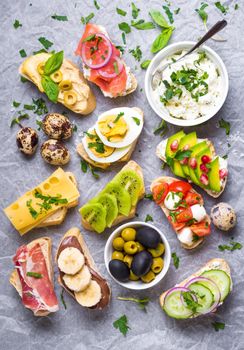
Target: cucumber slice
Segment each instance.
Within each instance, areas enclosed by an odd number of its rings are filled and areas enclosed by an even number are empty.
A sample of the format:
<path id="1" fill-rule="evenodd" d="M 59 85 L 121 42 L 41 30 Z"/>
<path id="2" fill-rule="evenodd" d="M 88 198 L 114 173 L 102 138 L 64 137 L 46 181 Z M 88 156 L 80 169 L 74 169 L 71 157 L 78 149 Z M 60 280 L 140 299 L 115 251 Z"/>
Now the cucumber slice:
<path id="1" fill-rule="evenodd" d="M 198 299 L 198 301 L 197 301 L 199 305 L 196 309 L 196 312 L 199 313 L 203 313 L 209 310 L 214 301 L 214 296 L 209 288 L 198 283 L 194 283 L 188 286 L 188 288 L 192 291 L 193 291 Z"/>
<path id="2" fill-rule="evenodd" d="M 163 309 L 167 314 L 167 315 L 176 319 L 186 319 L 190 317 L 193 313 L 189 308 L 185 307 L 183 303 L 182 304 L 181 295 L 182 291 L 176 290 L 170 294 L 165 297 Z"/>
<path id="3" fill-rule="evenodd" d="M 211 279 L 212 281 L 216 283 L 219 288 L 221 294 L 221 298 L 220 301 L 223 301 L 227 296 L 230 292 L 231 288 L 231 282 L 230 278 L 228 274 L 222 270 L 219 270 L 215 269 L 213 270 L 205 271 L 201 276 Z"/>

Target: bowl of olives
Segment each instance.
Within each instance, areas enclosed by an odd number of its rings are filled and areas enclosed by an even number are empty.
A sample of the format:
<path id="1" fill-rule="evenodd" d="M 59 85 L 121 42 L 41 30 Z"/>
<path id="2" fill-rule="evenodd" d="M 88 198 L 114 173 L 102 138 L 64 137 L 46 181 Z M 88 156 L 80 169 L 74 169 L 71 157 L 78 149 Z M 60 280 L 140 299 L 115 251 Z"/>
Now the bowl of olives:
<path id="1" fill-rule="evenodd" d="M 160 282 L 168 271 L 170 263 L 171 255 L 169 243 L 163 233 L 158 228 L 151 224 L 137 221 L 138 222 L 129 222 L 117 228 L 110 236 L 106 244 L 104 253 L 105 265 L 111 277 L 119 284 L 129 289 L 136 290 L 142 290 L 150 288 L 154 286 Z"/>

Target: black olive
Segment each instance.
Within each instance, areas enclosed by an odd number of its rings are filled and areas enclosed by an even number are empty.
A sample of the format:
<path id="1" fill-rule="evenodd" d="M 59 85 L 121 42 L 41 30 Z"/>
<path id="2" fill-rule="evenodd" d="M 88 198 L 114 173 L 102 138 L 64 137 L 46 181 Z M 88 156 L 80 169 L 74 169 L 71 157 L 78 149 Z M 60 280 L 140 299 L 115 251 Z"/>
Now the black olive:
<path id="1" fill-rule="evenodd" d="M 109 268 L 110 272 L 114 278 L 118 280 L 118 281 L 125 282 L 129 279 L 130 272 L 128 267 L 127 264 L 120 260 L 114 259 L 109 262 Z"/>
<path id="2" fill-rule="evenodd" d="M 135 255 L 132 262 L 131 267 L 132 272 L 137 276 L 140 277 L 148 273 L 151 267 L 153 259 L 152 260 L 152 255 L 148 252 L 144 250 L 140 252 Z"/>
<path id="3" fill-rule="evenodd" d="M 140 242 L 141 244 L 147 248 L 156 248 L 157 246 L 160 242 L 161 238 L 158 232 L 155 230 L 149 227 L 142 227 L 138 229 L 137 228 L 136 240 Z"/>

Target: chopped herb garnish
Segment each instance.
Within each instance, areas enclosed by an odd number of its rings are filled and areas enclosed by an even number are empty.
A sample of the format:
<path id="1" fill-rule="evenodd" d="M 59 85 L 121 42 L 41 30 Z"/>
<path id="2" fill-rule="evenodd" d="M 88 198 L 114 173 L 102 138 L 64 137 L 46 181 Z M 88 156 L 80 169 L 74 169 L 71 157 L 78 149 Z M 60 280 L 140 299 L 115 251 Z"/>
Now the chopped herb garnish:
<path id="1" fill-rule="evenodd" d="M 16 19 L 14 23 L 13 24 L 14 28 L 17 29 L 20 27 L 22 27 L 22 25 L 19 21 L 19 20 Z"/>
<path id="2" fill-rule="evenodd" d="M 20 56 L 23 58 L 27 57 L 26 51 L 23 49 L 22 48 L 19 52 Z"/>
<path id="3" fill-rule="evenodd" d="M 41 273 L 35 272 L 28 272 L 25 274 L 29 277 L 33 277 L 39 279 L 43 277 Z"/>
<path id="4" fill-rule="evenodd" d="M 125 337 L 127 333 L 130 328 L 128 325 L 128 321 L 126 315 L 124 315 L 122 316 L 114 322 L 113 323 L 114 328 L 119 329 L 120 333 L 121 332 Z"/>
<path id="5" fill-rule="evenodd" d="M 170 26 L 167 21 L 163 15 L 160 11 L 153 10 L 152 9 L 149 13 L 154 22 L 159 26 L 165 29 L 170 27 Z"/>
<path id="6" fill-rule="evenodd" d="M 48 51 L 42 48 L 43 49 L 41 49 L 37 51 L 33 51 L 33 55 L 36 55 L 42 53 L 48 53 Z"/>
<path id="7" fill-rule="evenodd" d="M 143 61 L 140 65 L 141 68 L 143 69 L 147 69 L 151 61 L 151 60 L 148 59 L 148 60 Z"/>
<path id="8" fill-rule="evenodd" d="M 89 163 L 89 167 L 94 178 L 97 180 L 101 177 L 96 173 L 97 169 L 97 168 L 92 167 Z"/>
<path id="9" fill-rule="evenodd" d="M 140 46 L 136 46 L 136 48 L 134 49 L 129 50 L 129 53 L 131 53 L 133 57 L 134 57 L 136 61 L 140 61 L 142 57 L 142 52 L 140 48 Z"/>
<path id="10" fill-rule="evenodd" d="M 89 142 L 88 144 L 88 148 L 95 148 L 95 150 L 96 152 L 101 154 L 105 152 L 104 144 L 101 142 Z"/>
<path id="11" fill-rule="evenodd" d="M 132 118 L 136 124 L 137 125 L 139 126 L 140 124 L 140 119 L 136 117 L 132 117 Z"/>
<path id="12" fill-rule="evenodd" d="M 165 120 L 162 120 L 159 124 L 157 128 L 155 129 L 153 133 L 154 133 L 154 135 L 160 134 L 160 136 L 164 136 L 165 134 L 168 130 L 168 126 Z"/>
<path id="13" fill-rule="evenodd" d="M 220 1 L 216 2 L 215 3 L 216 8 L 220 10 L 224 15 L 226 15 L 229 9 L 228 6 L 224 6 L 223 3 L 222 5 Z"/>
<path id="14" fill-rule="evenodd" d="M 173 13 L 171 12 L 169 7 L 165 5 L 164 4 L 163 8 L 168 18 L 170 23 L 172 24 L 174 22 Z"/>
<path id="15" fill-rule="evenodd" d="M 122 54 L 123 54 L 125 50 L 124 47 L 117 45 L 116 47 L 121 53 Z M 124 34 L 123 32 L 122 34 Z"/>
<path id="16" fill-rule="evenodd" d="M 130 301 L 134 302 L 138 304 L 139 308 L 146 311 L 146 307 L 148 303 L 151 300 L 147 297 L 142 299 L 140 299 L 129 297 L 117 297 L 118 300 L 125 301 Z"/>
<path id="17" fill-rule="evenodd" d="M 88 166 L 86 161 L 82 159 L 80 162 L 81 168 L 81 170 L 84 172 L 82 173 L 87 173 Z"/>
<path id="18" fill-rule="evenodd" d="M 224 330 L 225 326 L 225 323 L 219 322 L 215 321 L 217 322 L 213 322 L 212 325 L 214 328 L 217 333 L 219 330 Z"/>
<path id="19" fill-rule="evenodd" d="M 62 291 L 60 295 L 60 298 L 65 309 L 67 309 L 67 307 L 66 303 L 64 299 L 64 294 L 63 296 L 64 292 L 64 289 L 62 289 Z"/>
<path id="20" fill-rule="evenodd" d="M 22 76 L 21 75 L 20 80 L 22 83 L 25 83 L 29 80 L 24 77 Z"/>
<path id="21" fill-rule="evenodd" d="M 220 251 L 224 251 L 226 250 L 231 251 L 243 249 L 241 248 L 243 247 L 241 243 L 233 241 L 230 241 L 230 245 L 219 245 L 218 248 Z"/>
<path id="22" fill-rule="evenodd" d="M 131 29 L 129 24 L 125 22 L 121 22 L 123 23 L 119 23 L 118 26 L 120 30 L 127 34 L 131 32 Z"/>
<path id="23" fill-rule="evenodd" d="M 44 37 L 40 37 L 38 40 L 43 46 L 47 51 L 53 44 L 53 43 Z"/>
<path id="24" fill-rule="evenodd" d="M 33 110 L 35 107 L 32 105 L 24 104 L 24 109 L 29 110 Z"/>
<path id="25" fill-rule="evenodd" d="M 190 292 L 182 292 L 182 294 L 184 301 L 186 304 L 188 309 L 189 309 L 194 313 L 196 313 L 196 311 L 199 306 L 201 306 L 198 302 L 194 300 L 192 296 L 193 292 L 192 291 Z"/>
<path id="26" fill-rule="evenodd" d="M 118 63 L 115 61 L 114 60 L 113 67 L 114 65 L 114 70 L 117 75 L 119 74 Z"/>
<path id="27" fill-rule="evenodd" d="M 36 114 L 40 116 L 41 115 L 48 113 L 48 111 L 45 100 L 41 98 L 37 98 L 39 99 L 32 99 L 34 108 L 33 107 L 34 114 Z"/>
<path id="28" fill-rule="evenodd" d="M 147 214 L 145 220 L 145 222 L 149 222 L 149 221 L 153 222 L 153 217 L 151 215 Z"/>
<path id="29" fill-rule="evenodd" d="M 25 113 L 26 114 L 22 114 L 18 116 L 19 117 L 13 119 L 11 122 L 10 127 L 12 127 L 16 124 L 20 125 L 21 120 L 25 119 L 29 119 L 29 115 Z"/>
<path id="30" fill-rule="evenodd" d="M 38 129 L 38 131 L 42 130 L 43 123 L 41 122 L 43 121 L 37 120 L 36 119 L 36 123 L 38 127 L 37 131 Z"/>
<path id="31" fill-rule="evenodd" d="M 122 35 L 122 40 L 124 45 L 126 45 L 126 39 L 125 32 L 123 32 Z"/>
<path id="32" fill-rule="evenodd" d="M 92 41 L 96 39 L 96 35 L 94 34 L 92 34 L 86 37 L 86 38 L 81 41 L 83 42 L 87 42 Z"/>
<path id="33" fill-rule="evenodd" d="M 78 129 L 76 124 L 73 123 L 72 126 L 72 130 L 73 132 L 77 132 Z"/>
<path id="34" fill-rule="evenodd" d="M 177 152 L 174 157 L 177 160 L 184 160 L 185 158 L 189 158 L 191 156 L 192 150 L 181 150 L 177 151 Z"/>
<path id="35" fill-rule="evenodd" d="M 54 15 L 51 16 L 51 18 L 59 21 L 68 21 L 68 17 L 67 16 L 54 14 Z"/>
<path id="36" fill-rule="evenodd" d="M 94 0 L 94 5 L 98 11 L 100 9 L 100 5 L 98 4 L 97 0 Z"/>
<path id="37" fill-rule="evenodd" d="M 228 158 L 228 154 L 226 154 L 221 158 L 226 159 Z"/>
<path id="38" fill-rule="evenodd" d="M 90 20 L 94 18 L 95 14 L 94 16 L 94 13 L 90 13 L 89 15 L 85 17 L 81 17 L 81 20 L 82 24 L 86 25 L 87 24 L 88 24 Z"/>
<path id="39" fill-rule="evenodd" d="M 205 12 L 206 7 L 210 6 L 206 3 L 201 3 L 201 7 L 199 9 L 195 9 L 196 12 L 198 13 L 204 24 L 206 26 L 207 21 L 208 19 L 208 15 L 206 11 Z"/>
<path id="40" fill-rule="evenodd" d="M 21 103 L 16 101 L 12 101 L 14 102 L 12 103 L 13 107 L 17 108 L 18 107 L 19 107 Z"/>
<path id="41" fill-rule="evenodd" d="M 117 7 L 116 10 L 117 13 L 122 16 L 126 16 L 127 12 Z"/>
<path id="42" fill-rule="evenodd" d="M 136 7 L 136 6 L 133 2 L 131 3 L 132 9 L 132 16 L 135 20 L 138 16 L 140 11 L 140 9 Z"/>
<path id="43" fill-rule="evenodd" d="M 178 9 L 174 10 L 174 12 L 176 15 L 179 14 L 179 13 L 181 9 L 180 8 L 176 8 Z"/>
<path id="44" fill-rule="evenodd" d="M 117 123 L 122 116 L 124 116 L 124 112 L 120 112 L 116 117 L 113 122 L 113 123 Z"/>
<path id="45" fill-rule="evenodd" d="M 146 199 L 153 200 L 153 195 L 149 193 L 150 194 L 145 194 L 144 197 Z"/>
<path id="46" fill-rule="evenodd" d="M 171 256 L 172 256 L 173 262 L 176 269 L 180 268 L 179 267 L 179 264 L 180 260 L 176 253 L 177 252 L 173 252 Z"/>
<path id="47" fill-rule="evenodd" d="M 137 29 L 140 30 L 147 30 L 154 29 L 155 27 L 154 23 L 152 22 L 146 22 L 143 20 L 139 20 L 137 21 L 131 21 L 131 26 L 132 26 Z"/>
<path id="48" fill-rule="evenodd" d="M 39 214 L 32 206 L 32 199 L 31 199 L 26 202 L 26 206 L 27 206 L 32 217 L 35 219 L 37 218 Z"/>
<path id="49" fill-rule="evenodd" d="M 235 4 L 234 9 L 237 10 L 239 9 L 239 4 Z"/>
<path id="50" fill-rule="evenodd" d="M 230 134 L 230 124 L 227 120 L 226 122 L 222 117 L 219 121 L 219 126 L 220 128 L 224 128 L 227 136 Z"/>

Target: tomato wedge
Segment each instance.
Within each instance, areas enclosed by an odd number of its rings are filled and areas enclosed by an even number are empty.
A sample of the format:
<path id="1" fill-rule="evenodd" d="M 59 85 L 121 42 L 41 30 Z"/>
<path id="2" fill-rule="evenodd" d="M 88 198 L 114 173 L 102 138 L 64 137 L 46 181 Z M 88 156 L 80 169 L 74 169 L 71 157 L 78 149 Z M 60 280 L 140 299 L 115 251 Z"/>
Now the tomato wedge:
<path id="1" fill-rule="evenodd" d="M 185 223 L 181 223 L 173 222 L 172 217 L 170 216 L 168 216 L 168 219 L 171 224 L 176 231 L 179 231 L 185 227 Z"/>
<path id="2" fill-rule="evenodd" d="M 182 192 L 184 196 L 188 193 L 187 192 L 191 190 L 192 188 L 192 187 L 189 183 L 182 181 L 178 180 L 180 181 L 175 181 L 170 184 L 169 187 L 169 191 L 176 192 Z"/>
<path id="3" fill-rule="evenodd" d="M 176 219 L 177 223 L 185 223 L 192 219 L 193 217 L 191 208 L 189 208 L 191 207 L 187 208 L 183 210 L 178 214 L 176 215 Z"/>
<path id="4" fill-rule="evenodd" d="M 163 182 L 164 183 L 157 184 L 153 189 L 153 197 L 154 201 L 158 204 L 161 204 L 163 202 L 169 191 L 169 189 L 168 191 L 169 186 L 168 184 Z"/>
<path id="5" fill-rule="evenodd" d="M 201 222 L 196 224 L 191 225 L 190 228 L 194 234 L 195 234 L 199 237 L 201 237 L 209 235 L 211 231 L 210 225 L 206 220 L 205 222 Z"/>
<path id="6" fill-rule="evenodd" d="M 191 206 L 195 204 L 200 204 L 198 203 L 202 202 L 202 198 L 201 195 L 198 194 L 193 192 L 188 192 L 185 197 L 185 201 L 187 205 Z"/>

